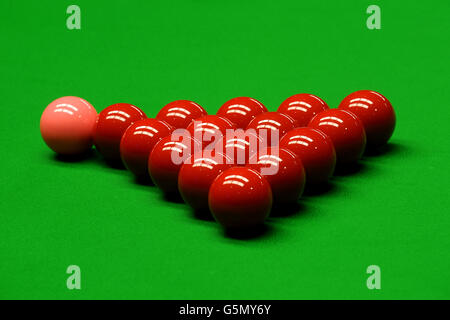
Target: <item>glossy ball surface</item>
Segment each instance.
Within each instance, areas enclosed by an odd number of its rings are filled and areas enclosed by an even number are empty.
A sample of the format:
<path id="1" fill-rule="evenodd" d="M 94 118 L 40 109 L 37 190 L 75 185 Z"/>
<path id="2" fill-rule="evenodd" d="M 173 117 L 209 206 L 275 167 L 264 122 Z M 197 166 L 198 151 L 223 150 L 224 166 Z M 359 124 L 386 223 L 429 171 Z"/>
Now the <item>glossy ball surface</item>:
<path id="1" fill-rule="evenodd" d="M 349 111 L 338 109 L 331 109 L 322 112 L 315 116 L 307 126 L 323 132 L 332 140 L 336 153 L 337 163 L 340 164 L 349 164 L 357 162 L 361 157 L 365 149 L 366 143 L 366 136 L 363 124 L 359 118 Z"/>
<path id="2" fill-rule="evenodd" d="M 247 167 L 254 169 L 262 175 L 269 182 L 272 191 L 274 204 L 282 204 L 280 205 L 296 203 L 302 194 L 305 186 L 305 172 L 301 161 L 294 153 L 289 150 L 284 148 L 273 147 L 261 151 L 251 158 Z"/>
<path id="3" fill-rule="evenodd" d="M 275 146 L 278 145 L 279 141 L 287 132 L 295 128 L 294 120 L 290 117 L 284 114 L 277 112 L 266 112 L 255 117 L 248 125 L 247 129 L 252 129 L 256 130 L 257 134 L 267 143 L 267 147 Z M 274 139 L 272 135 L 274 133 L 278 137 Z"/>
<path id="4" fill-rule="evenodd" d="M 121 158 L 126 168 L 132 172 L 136 177 L 143 178 L 148 177 L 148 159 L 153 148 L 162 139 L 170 135 L 173 129 L 171 126 L 162 121 L 150 118 L 137 121 L 126 130 L 120 142 L 120 150 Z"/>
<path id="5" fill-rule="evenodd" d="M 229 120 L 225 118 L 215 115 L 208 115 L 197 119 L 190 124 L 187 129 L 195 139 L 201 142 L 203 148 L 212 149 L 215 145 L 218 142 L 226 135 L 226 131 L 230 129 L 235 129 L 234 124 Z"/>
<path id="6" fill-rule="evenodd" d="M 159 187 L 164 193 L 174 193 L 178 192 L 178 175 L 182 165 L 186 159 L 195 153 L 201 151 L 201 144 L 189 135 L 185 135 L 179 136 L 169 135 L 158 142 L 153 149 L 150 155 L 148 163 L 148 168 L 150 176 L 155 185 Z"/>
<path id="7" fill-rule="evenodd" d="M 281 113 L 289 115 L 295 122 L 295 127 L 306 127 L 311 119 L 317 114 L 325 110 L 329 109 L 328 105 L 320 98 L 314 95 L 310 94 L 303 93 L 294 95 L 286 99 L 279 107 L 277 111 Z"/>
<path id="8" fill-rule="evenodd" d="M 198 104 L 192 101 L 186 100 L 178 100 L 171 102 L 162 108 L 157 114 L 156 119 L 163 121 L 167 123 L 176 129 L 182 128 L 186 128 L 190 125 L 192 121 L 196 119 L 207 115 L 207 112 Z"/>
<path id="9" fill-rule="evenodd" d="M 315 185 L 325 183 L 333 175 L 336 163 L 336 153 L 332 141 L 327 135 L 320 131 L 309 127 L 301 127 L 288 132 L 280 141 L 280 147 L 288 149 L 297 155 L 297 157 L 301 160 L 305 170 L 307 184 L 311 184 Z"/>
<path id="10" fill-rule="evenodd" d="M 395 128 L 396 118 L 394 110 L 389 100 L 379 93 L 371 90 L 361 90 L 352 93 L 343 99 L 338 108 L 341 109 L 350 111 L 360 118 L 363 123 L 367 137 L 367 143 L 368 147 L 379 147 L 387 143 L 391 136 Z"/>
<path id="11" fill-rule="evenodd" d="M 225 102 L 218 111 L 217 114 L 218 115 L 226 118 L 233 122 L 237 128 L 245 129 L 253 118 L 259 114 L 269 111 L 262 103 L 255 99 L 247 97 L 236 97 Z"/>
<path id="12" fill-rule="evenodd" d="M 92 138 L 97 118 L 97 112 L 91 104 L 82 98 L 70 96 L 59 98 L 50 103 L 45 109 L 40 119 L 40 129 L 41 135 L 47 146 L 57 153 L 64 155 L 79 155 L 91 149 L 92 145 Z"/>
<path id="13" fill-rule="evenodd" d="M 221 173 L 232 166 L 228 161 L 225 155 L 221 153 L 215 153 L 213 157 L 203 156 L 201 152 L 188 158 L 182 166 L 179 173 L 178 180 L 178 188 L 183 200 L 195 210 L 203 210 L 208 209 L 208 194 L 210 186 L 216 177 Z"/>
<path id="14" fill-rule="evenodd" d="M 94 144 L 96 148 L 105 160 L 112 162 L 120 162 L 120 141 L 127 128 L 135 122 L 146 118 L 145 113 L 139 108 L 131 104 L 125 103 L 118 103 L 107 107 L 99 114 L 94 136 Z"/>
<path id="15" fill-rule="evenodd" d="M 250 158 L 255 154 L 256 154 L 260 147 L 263 143 L 263 139 L 257 134 L 255 130 L 246 130 L 238 129 L 231 133 L 227 135 L 215 146 L 218 148 L 231 159 L 232 164 L 237 165 L 244 165 L 248 164 Z"/>
<path id="16" fill-rule="evenodd" d="M 260 175 L 257 171 L 246 167 L 234 167 L 225 171 L 215 179 L 211 186 L 209 193 L 209 208 L 214 217 L 223 227 L 233 229 L 254 227 L 263 224 L 270 212 L 272 205 L 272 194 L 270 186 L 266 179 Z"/>

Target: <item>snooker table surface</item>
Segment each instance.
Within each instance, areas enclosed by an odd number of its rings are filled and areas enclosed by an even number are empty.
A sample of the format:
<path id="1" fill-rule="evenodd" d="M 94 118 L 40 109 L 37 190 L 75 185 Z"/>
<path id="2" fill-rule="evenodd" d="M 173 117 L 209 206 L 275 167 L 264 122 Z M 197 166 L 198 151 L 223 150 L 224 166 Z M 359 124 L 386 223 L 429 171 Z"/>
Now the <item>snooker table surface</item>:
<path id="1" fill-rule="evenodd" d="M 450 2 L 442 0 L 416 5 L 406 1 L 374 1 L 381 9 L 381 30 L 367 29 L 367 1 L 214 1 L 75 1 L 81 9 L 81 30 L 66 29 L 66 9 L 72 1 L 36 1 L 27 3 L 7 0 L 0 3 L 3 49 L 0 54 L 3 115 L 1 120 L 2 167 L 0 214 L 0 299 L 450 299 L 449 102 L 449 20 Z M 196 218 L 185 204 L 164 199 L 158 188 L 135 183 L 129 172 L 108 167 L 96 152 L 76 162 L 56 157 L 39 136 L 39 118 L 46 105 L 60 96 L 73 95 L 85 98 L 99 111 L 115 102 L 129 102 L 142 108 L 151 118 L 168 102 L 184 98 L 197 102 L 213 115 L 226 100 L 236 96 L 251 96 L 261 101 L 273 112 L 286 97 L 301 92 L 317 94 L 333 108 L 348 94 L 359 89 L 373 89 L 385 95 L 393 104 L 397 117 L 396 129 L 387 147 L 375 155 L 365 156 L 354 171 L 332 177 L 329 189 L 319 194 L 307 195 L 299 199 L 299 209 L 282 216 L 269 218 L 266 232 L 247 240 L 226 236 L 215 222 Z M 369 290 L 366 285 L 368 265 L 379 265 L 381 272 L 381 290 Z M 81 269 L 81 290 L 67 290 L 67 266 L 78 265 Z"/>

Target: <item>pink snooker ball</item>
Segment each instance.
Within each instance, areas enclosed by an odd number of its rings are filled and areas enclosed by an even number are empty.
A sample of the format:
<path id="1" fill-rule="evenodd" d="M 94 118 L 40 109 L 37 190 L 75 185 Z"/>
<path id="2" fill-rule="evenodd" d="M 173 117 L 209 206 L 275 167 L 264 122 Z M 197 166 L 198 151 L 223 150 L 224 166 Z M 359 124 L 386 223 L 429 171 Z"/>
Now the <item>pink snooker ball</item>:
<path id="1" fill-rule="evenodd" d="M 92 146 L 93 134 L 97 119 L 97 113 L 94 107 L 88 102 L 82 98 L 71 96 L 67 96 L 55 100 L 48 105 L 41 116 L 40 123 L 40 130 L 42 137 L 45 142 L 54 152 L 64 155 L 74 155 L 81 154 L 89 150 Z"/>

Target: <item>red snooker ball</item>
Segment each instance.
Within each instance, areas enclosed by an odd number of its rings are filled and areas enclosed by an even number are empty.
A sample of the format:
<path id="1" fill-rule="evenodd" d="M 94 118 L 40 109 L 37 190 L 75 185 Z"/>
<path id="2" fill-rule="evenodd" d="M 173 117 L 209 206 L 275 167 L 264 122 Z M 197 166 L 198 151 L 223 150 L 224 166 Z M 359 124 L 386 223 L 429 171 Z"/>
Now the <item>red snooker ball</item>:
<path id="1" fill-rule="evenodd" d="M 314 95 L 310 94 L 303 93 L 294 95 L 286 99 L 279 107 L 277 111 L 281 113 L 289 115 L 290 117 L 294 119 L 296 127 L 306 127 L 311 119 L 317 114 L 325 110 L 329 109 L 328 105 L 320 98 Z"/>
<path id="2" fill-rule="evenodd" d="M 274 204 L 282 205 L 296 203 L 302 194 L 305 186 L 305 172 L 301 161 L 294 153 L 289 150 L 284 148 L 273 147 L 260 151 L 251 158 L 247 167 L 254 169 L 260 173 L 270 184 L 273 195 Z"/>
<path id="3" fill-rule="evenodd" d="M 198 104 L 194 102 L 187 100 L 177 100 L 172 102 L 171 102 L 162 108 L 157 114 L 156 119 L 163 121 L 167 123 L 176 129 L 183 128 L 187 128 L 192 121 L 193 120 L 207 115 L 207 112 Z"/>
<path id="4" fill-rule="evenodd" d="M 311 184 L 315 185 L 325 183 L 333 175 L 336 163 L 336 153 L 332 141 L 327 135 L 320 131 L 309 127 L 301 127 L 288 132 L 280 141 L 280 147 L 288 149 L 294 153 L 300 158 L 305 169 L 307 184 Z"/>
<path id="5" fill-rule="evenodd" d="M 55 152 L 62 155 L 79 155 L 86 152 L 92 148 L 92 137 L 95 129 L 97 117 L 97 113 L 93 106 L 85 100 L 78 97 L 68 96 L 56 99 L 47 106 L 42 115 L 40 121 L 40 131 L 43 139 L 49 148 Z"/>
<path id="6" fill-rule="evenodd" d="M 260 137 L 262 137 L 264 141 L 266 141 L 268 147 L 278 145 L 279 141 L 287 132 L 295 128 L 294 120 L 290 117 L 284 114 L 277 112 L 267 112 L 256 116 L 248 125 L 247 129 L 254 129 Z M 278 137 L 275 140 L 273 134 Z"/>
<path id="7" fill-rule="evenodd" d="M 171 134 L 173 128 L 165 122 L 155 119 L 150 118 L 138 121 L 137 121 L 126 130 L 120 142 L 120 152 L 122 160 L 126 168 L 132 172 L 137 178 L 144 178 L 148 177 L 148 158 L 154 146 L 163 138 Z"/>
<path id="8" fill-rule="evenodd" d="M 195 153 L 201 151 L 201 144 L 189 135 L 180 135 L 176 136 L 173 134 L 164 138 L 157 143 L 151 153 L 148 162 L 148 168 L 150 176 L 155 185 L 159 187 L 164 192 L 169 194 L 178 192 L 178 174 L 184 161 L 189 157 Z"/>
<path id="9" fill-rule="evenodd" d="M 232 133 L 226 135 L 218 144 L 222 151 L 224 152 L 234 165 L 244 165 L 248 164 L 249 160 L 259 149 L 264 147 L 262 138 L 253 130 L 247 130 L 237 129 Z"/>
<path id="10" fill-rule="evenodd" d="M 96 127 L 94 134 L 94 143 L 96 148 L 103 157 L 106 160 L 110 162 L 120 162 L 120 142 L 124 133 L 129 126 L 135 122 L 146 118 L 145 113 L 140 109 L 132 104 L 124 103 L 118 103 L 107 107 L 99 114 Z"/>
<path id="11" fill-rule="evenodd" d="M 225 118 L 215 115 L 208 115 L 197 119 L 190 124 L 187 129 L 193 137 L 197 140 L 201 142 L 203 148 L 208 148 L 209 150 L 213 148 L 217 142 L 221 140 L 226 134 L 227 130 L 235 128 L 233 123 L 229 120 Z"/>
<path id="12" fill-rule="evenodd" d="M 209 193 L 209 207 L 216 221 L 226 228 L 231 229 L 255 227 L 264 223 L 270 212 L 272 205 L 272 194 L 270 186 L 266 179 L 260 175 L 257 171 L 247 167 L 234 167 L 225 171 L 216 178 L 212 184 Z"/>
<path id="13" fill-rule="evenodd" d="M 204 157 L 202 152 L 195 154 L 187 159 L 180 169 L 178 179 L 178 185 L 179 191 L 184 201 L 196 211 L 202 211 L 208 208 L 208 194 L 210 186 L 216 177 L 222 172 L 232 166 L 226 156 L 222 153 L 215 153 L 213 157 Z"/>
<path id="14" fill-rule="evenodd" d="M 266 107 L 260 102 L 255 99 L 247 97 L 238 97 L 230 100 L 224 103 L 218 111 L 217 114 L 218 115 L 226 118 L 233 122 L 237 128 L 245 129 L 253 118 L 259 114 L 263 113 L 268 111 Z"/>
<path id="15" fill-rule="evenodd" d="M 395 113 L 391 104 L 384 96 L 377 92 L 369 90 L 361 90 L 352 93 L 343 99 L 339 106 L 339 109 L 348 110 L 358 116 L 363 123 L 367 137 L 367 143 L 368 147 L 378 147 L 386 144 L 392 135 L 395 127 L 396 119 Z"/>
<path id="16" fill-rule="evenodd" d="M 366 143 L 366 135 L 362 121 L 355 115 L 349 111 L 338 109 L 330 109 L 317 114 L 309 123 L 308 127 L 316 129 L 326 134 L 332 140 L 336 153 L 337 163 L 345 165 L 357 162 L 361 157 L 365 149 Z"/>

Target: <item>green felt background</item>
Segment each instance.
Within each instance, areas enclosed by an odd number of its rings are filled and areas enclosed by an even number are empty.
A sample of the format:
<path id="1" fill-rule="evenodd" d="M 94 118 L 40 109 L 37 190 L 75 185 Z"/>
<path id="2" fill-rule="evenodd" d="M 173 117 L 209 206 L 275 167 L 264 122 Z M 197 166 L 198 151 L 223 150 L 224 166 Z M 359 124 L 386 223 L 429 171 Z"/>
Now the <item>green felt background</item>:
<path id="1" fill-rule="evenodd" d="M 0 1 L 1 40 L 0 63 L 2 114 L 0 121 L 1 160 L 0 245 L 0 298 L 76 299 L 81 298 L 236 299 L 334 299 L 450 298 L 449 103 L 449 0 L 413 3 L 409 1 L 184 1 L 73 1 L 82 8 L 82 30 L 67 30 L 65 10 L 72 1 Z M 359 172 L 333 178 L 330 191 L 300 199 L 301 209 L 293 215 L 269 219 L 269 231 L 256 239 L 242 240 L 226 237 L 216 223 L 195 219 L 186 205 L 165 201 L 157 188 L 135 184 L 128 172 L 108 168 L 97 155 L 80 162 L 60 162 L 44 144 L 39 133 L 39 118 L 46 105 L 59 96 L 72 95 L 84 97 L 99 110 L 115 102 L 128 102 L 138 105 L 152 117 L 164 104 L 177 99 L 192 99 L 214 113 L 227 98 L 244 95 L 257 98 L 274 111 L 287 96 L 302 92 L 316 93 L 334 107 L 349 92 L 367 88 L 386 94 L 396 109 L 398 123 L 389 147 L 382 155 L 363 158 Z M 82 290 L 66 289 L 66 267 L 74 263 L 82 267 Z M 382 30 L 366 29 L 366 7 L 372 3 L 381 6 Z M 366 267 L 373 264 L 381 266 L 381 290 L 366 289 Z"/>

